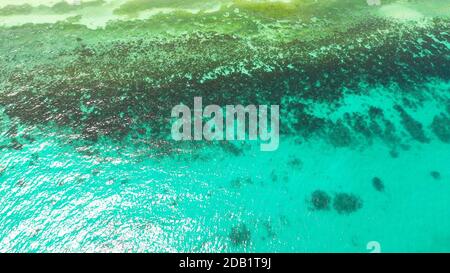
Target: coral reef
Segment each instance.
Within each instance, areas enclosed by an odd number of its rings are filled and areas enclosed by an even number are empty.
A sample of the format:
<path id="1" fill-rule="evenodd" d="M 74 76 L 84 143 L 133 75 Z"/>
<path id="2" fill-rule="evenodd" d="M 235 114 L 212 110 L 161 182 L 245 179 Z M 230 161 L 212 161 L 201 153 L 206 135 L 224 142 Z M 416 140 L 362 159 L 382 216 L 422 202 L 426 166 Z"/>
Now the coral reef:
<path id="1" fill-rule="evenodd" d="M 441 115 L 437 116 L 435 116 L 431 125 L 432 130 L 435 135 L 443 142 L 448 143 L 450 143 L 450 118 L 446 116 L 446 115 L 442 113 Z"/>
<path id="2" fill-rule="evenodd" d="M 383 182 L 380 178 L 376 177 L 375 176 L 372 180 L 372 184 L 375 189 L 380 192 L 384 192 L 385 188 L 385 186 Z"/>
<path id="3" fill-rule="evenodd" d="M 37 24 L 5 29 L 0 34 L 0 39 L 11 41 L 1 50 L 11 52 L 10 45 L 19 44 L 31 33 L 44 44 L 53 44 L 50 37 L 59 37 L 70 30 L 73 34 L 73 43 L 58 43 L 50 49 L 35 49 L 45 52 L 19 66 L 2 66 L 0 93 L 0 104 L 8 117 L 30 125 L 53 124 L 81 134 L 86 141 L 95 142 L 104 137 L 120 141 L 131 135 L 134 139 L 149 138 L 145 143 L 160 154 L 169 154 L 180 151 L 180 145 L 189 145 L 165 141 L 170 133 L 170 109 L 181 102 L 189 104 L 194 95 L 203 97 L 208 104 L 282 104 L 281 132 L 305 139 L 319 135 L 326 138 L 336 147 L 347 147 L 362 139 L 369 142 L 378 137 L 391 146 L 397 146 L 402 133 L 382 111 L 374 106 L 367 112 L 352 113 L 336 120 L 313 113 L 311 107 L 317 103 L 326 103 L 331 111 L 337 110 L 345 94 L 366 95 L 360 85 L 375 86 L 382 85 L 387 87 L 395 84 L 402 90 L 417 90 L 430 78 L 450 79 L 447 59 L 448 49 L 442 41 L 448 40 L 448 20 L 434 19 L 422 28 L 406 27 L 400 23 L 380 18 L 371 17 L 340 29 L 324 32 L 324 36 L 312 36 L 307 41 L 295 39 L 275 41 L 263 36 L 232 34 L 219 31 L 193 31 L 172 36 L 144 35 L 137 33 L 126 37 L 124 29 L 142 30 L 146 22 L 117 22 L 104 29 L 89 30 L 82 26 L 62 23 L 48 25 L 44 35 Z M 420 142 L 429 141 L 423 126 L 413 117 L 414 113 L 397 104 L 395 108 L 400 116 L 402 125 L 412 138 Z M 442 141 L 448 141 L 447 119 L 438 116 L 433 123 L 432 130 Z M 31 52 L 22 49 L 13 56 L 5 53 L 1 63 L 12 63 L 13 58 L 26 58 Z M 244 152 L 241 148 L 221 143 L 220 147 L 237 156 Z M 108 40 L 111 32 L 124 39 Z M 202 144 L 191 143 L 191 151 Z M 141 134 L 143 128 L 148 128 L 145 135 Z M 392 73 L 388 71 L 402 71 L 402 73 Z"/>
<path id="4" fill-rule="evenodd" d="M 333 207 L 339 214 L 350 214 L 357 211 L 357 210 L 361 209 L 363 204 L 361 199 L 357 196 L 353 194 L 343 193 L 339 193 L 334 196 Z"/>
<path id="5" fill-rule="evenodd" d="M 314 210 L 329 210 L 331 201 L 331 199 L 330 195 L 325 192 L 321 190 L 315 190 L 311 195 L 310 203 L 311 203 L 313 211 Z"/>
<path id="6" fill-rule="evenodd" d="M 441 179 L 441 175 L 440 172 L 436 171 L 431 171 L 430 174 L 433 179 L 437 180 Z"/>

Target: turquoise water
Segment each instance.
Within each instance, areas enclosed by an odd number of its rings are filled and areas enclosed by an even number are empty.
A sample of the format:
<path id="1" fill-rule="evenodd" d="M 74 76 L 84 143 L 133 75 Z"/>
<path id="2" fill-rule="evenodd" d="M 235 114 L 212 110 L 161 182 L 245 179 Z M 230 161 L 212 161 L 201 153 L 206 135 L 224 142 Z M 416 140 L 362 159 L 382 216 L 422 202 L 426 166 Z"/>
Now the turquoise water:
<path id="1" fill-rule="evenodd" d="M 377 242 L 383 252 L 450 252 L 450 145 L 450 43 L 448 14 L 450 7 L 446 1 L 384 1 L 380 7 L 367 6 L 363 1 L 318 1 L 291 1 L 256 4 L 252 1 L 216 1 L 222 7 L 214 9 L 210 2 L 201 13 L 188 12 L 189 5 L 168 5 L 173 11 L 151 17 L 152 6 L 143 5 L 112 12 L 128 1 L 108 1 L 73 11 L 54 13 L 48 5 L 26 14 L 0 15 L 0 110 L 0 252 L 369 252 L 368 243 Z M 259 142 L 194 142 L 178 143 L 170 139 L 170 109 L 178 103 L 190 104 L 199 95 L 207 102 L 218 104 L 279 104 L 281 111 L 280 148 L 273 152 L 261 152 Z M 203 1 L 191 1 L 192 8 L 201 9 Z M 96 9 L 103 11 L 103 17 L 91 15 Z M 78 21 L 61 21 L 79 14 Z"/>

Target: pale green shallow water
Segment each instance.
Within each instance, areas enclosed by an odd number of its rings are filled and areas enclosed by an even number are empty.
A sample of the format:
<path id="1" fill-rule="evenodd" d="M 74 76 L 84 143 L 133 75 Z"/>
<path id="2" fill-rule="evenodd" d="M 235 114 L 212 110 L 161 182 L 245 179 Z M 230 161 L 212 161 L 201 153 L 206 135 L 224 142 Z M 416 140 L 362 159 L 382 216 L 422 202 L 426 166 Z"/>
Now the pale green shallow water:
<path id="1" fill-rule="evenodd" d="M 247 1 L 217 1 L 216 6 L 199 1 L 156 3 L 168 13 L 151 21 L 155 7 L 139 5 L 129 14 L 113 12 L 127 1 L 110 1 L 79 10 L 56 14 L 47 7 L 30 13 L 0 16 L 0 109 L 0 252 L 368 252 L 367 243 L 377 241 L 383 252 L 450 252 L 450 71 L 448 20 L 450 6 L 447 1 L 383 1 L 379 7 L 356 1 L 298 1 L 256 5 Z M 282 112 L 281 144 L 276 152 L 260 152 L 258 143 L 175 143 L 168 138 L 169 109 L 178 102 L 190 103 L 197 94 L 216 104 L 255 102 L 280 105 Z M 340 213 L 332 204 L 341 193 L 354 195 L 359 206 Z M 315 209 L 310 197 L 316 190 L 326 192 L 330 199 L 328 209 Z M 2 1 L 0 8 L 10 4 L 53 5 L 53 1 Z M 385 189 L 376 188 L 373 183 L 374 176 L 380 178 Z M 78 14 L 83 16 L 74 21 L 55 23 Z M 104 28 L 107 21 L 117 19 L 115 25 Z M 204 7 L 205 16 L 191 13 Z M 339 29 L 345 31 L 337 37 L 332 34 Z M 173 14 L 173 9 L 190 12 Z M 28 22 L 49 24 L 21 25 Z"/>

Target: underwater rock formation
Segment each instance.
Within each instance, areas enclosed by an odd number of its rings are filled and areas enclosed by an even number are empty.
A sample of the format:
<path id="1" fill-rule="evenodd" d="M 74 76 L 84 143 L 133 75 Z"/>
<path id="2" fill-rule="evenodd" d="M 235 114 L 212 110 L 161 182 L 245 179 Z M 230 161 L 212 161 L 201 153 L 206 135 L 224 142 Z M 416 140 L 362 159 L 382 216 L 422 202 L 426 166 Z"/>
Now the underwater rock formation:
<path id="1" fill-rule="evenodd" d="M 436 171 L 431 171 L 430 174 L 432 177 L 433 178 L 436 180 L 437 180 L 441 179 L 441 175 L 440 172 Z"/>
<path id="2" fill-rule="evenodd" d="M 330 134 L 330 136 L 329 136 L 331 144 L 335 146 L 336 147 L 343 147 L 351 145 L 352 141 L 352 134 L 348 127 L 344 125 L 339 121 L 331 127 Z"/>
<path id="3" fill-rule="evenodd" d="M 404 127 L 411 136 L 414 139 L 420 142 L 424 143 L 429 141 L 429 140 L 426 136 L 421 123 L 415 120 L 399 105 L 395 105 L 394 107 L 399 113 Z"/>
<path id="4" fill-rule="evenodd" d="M 433 121 L 431 125 L 431 128 L 433 132 L 441 141 L 446 143 L 450 143 L 450 118 L 445 115 L 446 114 L 442 114 L 434 117 Z"/>
<path id="5" fill-rule="evenodd" d="M 384 192 L 385 188 L 383 181 L 379 178 L 378 177 L 374 177 L 372 180 L 372 184 L 375 189 L 380 192 Z"/>
<path id="6" fill-rule="evenodd" d="M 313 210 L 329 210 L 331 201 L 331 199 L 330 195 L 325 192 L 321 190 L 315 190 L 311 195 L 310 201 Z"/>
<path id="7" fill-rule="evenodd" d="M 294 157 L 290 159 L 289 158 L 288 165 L 289 167 L 294 170 L 301 170 L 303 166 L 303 162 L 298 158 Z"/>
<path id="8" fill-rule="evenodd" d="M 343 193 L 339 193 L 335 195 L 333 203 L 333 208 L 340 214 L 350 214 L 362 208 L 363 203 L 361 199 L 357 196 L 353 194 Z"/>

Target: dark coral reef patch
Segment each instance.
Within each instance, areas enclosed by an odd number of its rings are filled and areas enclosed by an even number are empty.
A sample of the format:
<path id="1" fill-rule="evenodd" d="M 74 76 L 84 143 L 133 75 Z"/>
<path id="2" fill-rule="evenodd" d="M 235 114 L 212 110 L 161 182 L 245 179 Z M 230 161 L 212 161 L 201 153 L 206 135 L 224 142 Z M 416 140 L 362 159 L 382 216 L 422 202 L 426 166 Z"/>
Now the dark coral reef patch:
<path id="1" fill-rule="evenodd" d="M 194 96 L 202 96 L 205 104 L 227 105 L 282 104 L 281 133 L 307 139 L 318 134 L 337 147 L 347 147 L 361 139 L 368 141 L 378 137 L 393 147 L 399 144 L 400 130 L 384 115 L 383 110 L 373 107 L 366 112 L 352 113 L 336 120 L 314 114 L 310 106 L 323 102 L 332 110 L 337 108 L 345 94 L 365 95 L 367 88 L 360 88 L 363 82 L 366 86 L 395 85 L 402 90 L 416 89 L 431 78 L 450 80 L 450 65 L 447 46 L 449 21 L 435 18 L 428 27 L 414 28 L 380 18 L 370 18 L 344 29 L 329 32 L 324 36 L 313 37 L 309 40 L 272 41 L 264 38 L 212 32 L 196 32 L 174 36 L 138 38 L 109 42 L 87 43 L 82 39 L 75 43 L 74 48 L 52 49 L 59 62 L 28 62 L 22 66 L 6 66 L 1 68 L 0 105 L 8 116 L 29 124 L 55 124 L 82 135 L 84 140 L 94 142 L 104 137 L 120 141 L 132 134 L 136 140 L 143 137 L 150 140 L 144 142 L 156 149 L 162 149 L 169 154 L 179 150 L 176 143 L 167 141 L 170 134 L 170 112 L 173 106 L 182 103 L 192 106 Z M 421 142 L 429 141 L 425 128 L 405 106 L 396 105 L 395 109 L 400 117 L 404 128 L 414 140 Z M 97 33 L 101 42 L 106 32 L 88 30 L 75 26 L 66 26 L 58 23 L 47 27 L 45 34 L 59 37 L 61 29 L 70 28 L 78 35 Z M 449 142 L 448 118 L 438 115 L 431 126 L 434 133 L 444 142 Z M 23 26 L 3 32 L 0 39 L 10 40 L 28 35 Z M 242 150 L 230 148 L 229 152 L 240 156 Z M 2 57 L 3 62 L 10 63 L 15 56 Z M 416 107 L 410 100 L 405 100 L 410 107 Z M 149 128 L 145 134 L 140 134 L 142 128 Z M 36 31 L 36 40 L 43 33 Z M 32 29 L 39 30 L 37 26 L 25 26 Z M 124 27 L 134 23 L 124 22 Z M 115 30 L 112 26 L 107 31 Z"/>
<path id="2" fill-rule="evenodd" d="M 436 171 L 431 171 L 430 174 L 433 179 L 437 180 L 441 179 L 441 175 L 440 172 Z"/>
<path id="3" fill-rule="evenodd" d="M 376 190 L 380 192 L 384 192 L 385 188 L 385 186 L 382 180 L 378 177 L 374 177 L 372 180 L 372 184 L 375 189 Z"/>
<path id="4" fill-rule="evenodd" d="M 331 196 L 327 193 L 325 191 L 319 190 L 315 190 L 311 195 L 310 201 L 313 210 L 329 210 L 330 208 L 331 200 Z"/>
<path id="5" fill-rule="evenodd" d="M 350 214 L 362 208 L 363 203 L 360 197 L 357 196 L 353 194 L 345 193 L 337 193 L 334 198 L 333 205 L 334 209 L 340 214 Z"/>

